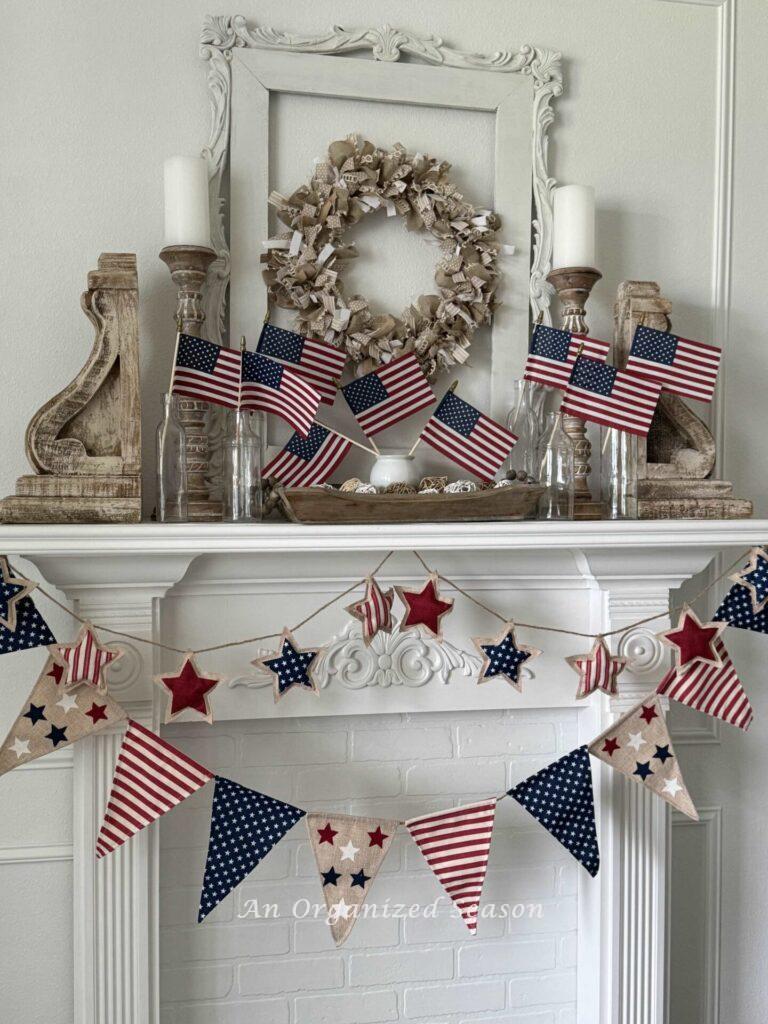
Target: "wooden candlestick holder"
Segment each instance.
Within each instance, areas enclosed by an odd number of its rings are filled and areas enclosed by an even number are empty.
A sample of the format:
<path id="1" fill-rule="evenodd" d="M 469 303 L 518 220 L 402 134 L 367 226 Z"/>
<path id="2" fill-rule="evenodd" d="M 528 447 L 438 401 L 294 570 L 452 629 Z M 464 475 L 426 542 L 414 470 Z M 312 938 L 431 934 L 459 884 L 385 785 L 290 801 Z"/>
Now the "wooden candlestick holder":
<path id="1" fill-rule="evenodd" d="M 562 329 L 574 334 L 584 335 L 588 333 L 586 318 L 586 303 L 594 286 L 603 276 L 595 268 L 573 267 L 553 270 L 547 276 L 547 280 L 554 286 L 561 304 Z M 563 425 L 574 446 L 575 462 L 575 518 L 583 520 L 602 519 L 604 510 L 602 502 L 593 500 L 589 487 L 590 463 L 593 448 L 587 436 L 586 423 L 578 417 L 563 415 Z"/>
<path id="2" fill-rule="evenodd" d="M 222 503 L 210 498 L 210 450 L 206 421 L 209 410 L 207 403 L 189 398 L 178 397 L 179 419 L 185 429 L 188 485 L 188 520 L 198 522 L 217 521 L 222 519 Z M 215 251 L 207 247 L 188 245 L 165 246 L 158 256 L 168 267 L 178 291 L 175 319 L 178 331 L 200 337 L 205 317 L 202 291 L 209 266 L 216 258 Z"/>

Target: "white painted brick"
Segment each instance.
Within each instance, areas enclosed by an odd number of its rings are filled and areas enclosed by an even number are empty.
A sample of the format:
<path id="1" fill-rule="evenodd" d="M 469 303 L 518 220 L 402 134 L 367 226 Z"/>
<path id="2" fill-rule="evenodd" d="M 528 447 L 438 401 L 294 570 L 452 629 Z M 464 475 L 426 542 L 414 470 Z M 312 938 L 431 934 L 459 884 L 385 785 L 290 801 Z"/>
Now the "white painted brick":
<path id="1" fill-rule="evenodd" d="M 349 958 L 349 983 L 354 986 L 385 984 L 414 981 L 433 981 L 453 978 L 453 951 L 449 948 L 420 951 L 390 952 L 379 954 L 356 954 Z"/>
<path id="2" fill-rule="evenodd" d="M 200 883 L 195 887 L 190 887 L 175 889 L 164 889 L 160 895 L 160 920 L 162 925 L 166 927 L 182 926 L 196 923 L 200 899 Z M 207 923 L 214 924 L 229 921 L 233 918 L 233 902 L 232 898 L 227 898 L 218 905 L 206 919 Z"/>
<path id="3" fill-rule="evenodd" d="M 577 1024 L 576 1010 L 575 1007 L 568 1007 L 560 1010 L 557 1020 L 557 1024 Z"/>
<path id="4" fill-rule="evenodd" d="M 211 805 L 211 797 L 210 792 L 204 806 L 196 801 L 208 787 L 207 786 L 160 818 L 160 849 L 181 849 L 191 847 L 201 848 L 207 845 L 210 833 Z M 161 879 L 161 885 L 173 883 Z M 192 804 L 193 799 L 197 804 Z"/>
<path id="5" fill-rule="evenodd" d="M 448 728 L 440 729 L 413 729 L 406 730 L 400 729 L 396 731 L 354 731 L 352 738 L 352 761 L 370 761 L 423 760 L 433 758 L 450 758 L 453 752 L 451 736 Z"/>
<path id="6" fill-rule="evenodd" d="M 558 966 L 565 968 L 574 968 L 577 966 L 578 944 L 578 936 L 576 932 L 572 932 L 562 937 L 559 941 L 558 954 Z"/>
<path id="7" fill-rule="evenodd" d="M 304 770 L 297 773 L 297 792 L 302 795 L 302 800 L 324 800 L 330 792 L 336 798 L 367 798 L 381 796 L 393 796 L 401 792 L 401 780 L 399 768 L 391 766 L 376 767 L 360 766 L 329 767 L 320 772 L 313 770 Z"/>
<path id="8" fill-rule="evenodd" d="M 260 913 L 264 914 L 266 905 L 278 907 L 277 917 L 293 917 L 293 909 L 298 901 L 307 900 L 313 905 L 318 904 L 324 905 L 319 878 L 317 882 L 292 881 L 288 883 L 277 884 L 271 883 L 257 884 L 252 880 L 254 876 L 249 876 L 249 881 L 241 885 L 236 891 L 236 914 L 240 920 L 249 921 L 255 919 L 251 916 L 240 918 L 240 915 L 249 911 L 249 902 L 253 900 L 259 901 Z M 266 919 L 262 917 L 256 920 Z"/>
<path id="9" fill-rule="evenodd" d="M 313 764 L 318 765 L 346 762 L 347 732 L 335 730 L 331 732 L 300 733 L 285 735 L 280 733 L 242 737 L 241 764 L 248 766 L 271 766 L 277 764 L 302 765 Z"/>
<path id="10" fill-rule="evenodd" d="M 555 876 L 553 867 L 536 868 L 513 870 L 488 870 L 483 891 L 483 902 L 500 904 L 521 901 L 527 902 L 554 895 L 555 891 Z"/>
<path id="11" fill-rule="evenodd" d="M 510 934 L 515 935 L 521 934 L 561 932 L 576 929 L 578 922 L 578 907 L 576 897 L 568 897 L 557 900 L 535 900 L 531 902 L 537 907 L 541 906 L 541 913 L 526 913 L 521 917 L 516 917 L 510 920 Z"/>
<path id="12" fill-rule="evenodd" d="M 410 876 L 401 874 L 395 876 L 379 875 L 372 886 L 372 891 L 366 902 L 382 908 L 386 903 L 409 906 L 414 905 L 424 906 L 432 903 L 438 897 L 444 894 L 444 890 L 430 870 L 419 875 Z"/>
<path id="13" fill-rule="evenodd" d="M 447 796 L 470 794 L 478 797 L 492 795 L 504 789 L 505 785 L 505 767 L 504 763 L 476 765 L 450 763 L 439 765 L 415 765 L 407 769 L 405 775 L 405 793 L 413 795 L 445 794 Z"/>
<path id="14" fill-rule="evenodd" d="M 548 766 L 554 759 L 552 755 L 544 756 L 540 755 L 536 755 L 525 758 L 514 758 L 507 762 L 507 777 L 506 788 L 509 789 Z"/>
<path id="15" fill-rule="evenodd" d="M 479 1020 L 473 1017 L 461 1021 L 461 1024 L 555 1024 L 555 1019 L 553 1011 L 545 1011 L 543 1012 L 536 1012 L 531 1014 L 525 1013 L 521 1015 L 517 1014 L 500 1016 L 496 1016 Z"/>
<path id="16" fill-rule="evenodd" d="M 161 970 L 160 975 L 161 1002 L 176 1002 L 223 998 L 230 992 L 233 984 L 233 970 L 231 965 L 196 965 L 187 967 L 174 967 Z"/>
<path id="17" fill-rule="evenodd" d="M 404 920 L 403 925 L 404 942 L 410 945 L 446 942 L 460 942 L 467 939 L 468 934 L 466 926 L 458 914 L 444 912 L 431 919 L 421 916 Z M 506 920 L 501 918 L 485 918 L 478 921 L 477 938 L 482 940 L 504 936 L 506 928 Z"/>
<path id="18" fill-rule="evenodd" d="M 235 742 L 232 737 L 220 735 L 209 735 L 200 737 L 191 737 L 187 735 L 174 739 L 173 743 L 188 756 L 211 769 L 217 769 L 232 766 L 235 762 Z"/>
<path id="19" fill-rule="evenodd" d="M 557 890 L 560 895 L 575 895 L 578 891 L 578 883 L 580 874 L 584 871 L 575 860 L 569 858 L 562 866 L 557 869 Z"/>
<path id="20" fill-rule="evenodd" d="M 414 987 L 406 989 L 404 996 L 404 1004 L 405 1016 L 409 1019 L 430 1016 L 435 1014 L 486 1011 L 503 1009 L 505 1005 L 505 988 L 503 980 L 479 983 L 453 984 L 440 986 Z"/>
<path id="21" fill-rule="evenodd" d="M 387 819 L 404 820 L 443 810 L 446 805 L 445 797 L 433 797 L 400 795 L 390 799 L 360 800 L 351 801 L 349 807 L 349 813 L 364 816 L 382 817 Z"/>
<path id="22" fill-rule="evenodd" d="M 294 1004 L 294 1024 L 375 1024 L 398 1021 L 397 997 L 393 991 L 370 991 L 363 993 L 348 993 L 332 995 L 297 997 Z"/>
<path id="23" fill-rule="evenodd" d="M 344 950 L 397 946 L 399 942 L 400 922 L 394 918 L 361 918 L 356 923 L 344 945 Z M 335 948 L 329 927 L 325 920 L 306 919 L 294 922 L 294 952 L 301 953 L 326 952 Z"/>
<path id="24" fill-rule="evenodd" d="M 576 1001 L 576 971 L 564 971 L 519 978 L 515 978 L 509 981 L 509 998 L 510 1006 L 517 1007 L 534 1006 L 540 1004 L 553 1004 Z"/>
<path id="25" fill-rule="evenodd" d="M 512 863 L 538 863 L 565 860 L 571 856 L 566 849 L 542 828 L 509 830 L 496 827 L 494 831 L 490 862 L 491 867 L 503 867 Z"/>
<path id="26" fill-rule="evenodd" d="M 265 793 L 275 798 L 288 802 L 295 802 L 294 797 L 295 785 L 291 774 L 280 768 L 252 767 L 238 765 L 229 772 L 220 772 L 233 781 L 253 790 Z"/>
<path id="27" fill-rule="evenodd" d="M 179 963 L 187 961 L 211 961 L 288 953 L 290 948 L 290 925 L 288 921 L 263 920 L 244 922 L 235 926 L 225 925 L 211 925 L 207 918 L 205 923 L 192 928 L 180 929 L 162 929 L 161 934 L 161 948 L 167 963 Z"/>
<path id="28" fill-rule="evenodd" d="M 199 1004 L 178 1006 L 178 1024 L 257 1024 L 288 1024 L 290 1013 L 287 999 L 260 999 L 255 1001 Z"/>
<path id="29" fill-rule="evenodd" d="M 238 987 L 241 995 L 258 995 L 318 989 L 330 989 L 342 987 L 344 983 L 344 963 L 341 956 L 330 956 L 319 958 L 290 959 L 277 961 L 271 959 L 260 962 L 241 965 L 238 970 Z"/>
<path id="30" fill-rule="evenodd" d="M 460 724 L 458 728 L 458 745 L 460 757 L 512 756 L 530 754 L 554 754 L 557 750 L 557 733 L 555 725 L 551 723 L 509 723 L 499 725 L 468 725 Z"/>
<path id="31" fill-rule="evenodd" d="M 516 973 L 526 973 L 554 968 L 556 963 L 556 946 L 554 938 L 539 938 L 535 939 L 510 941 L 502 943 L 487 943 L 465 946 L 458 951 L 458 976 L 463 977 L 483 977 L 497 974 L 504 975 Z"/>

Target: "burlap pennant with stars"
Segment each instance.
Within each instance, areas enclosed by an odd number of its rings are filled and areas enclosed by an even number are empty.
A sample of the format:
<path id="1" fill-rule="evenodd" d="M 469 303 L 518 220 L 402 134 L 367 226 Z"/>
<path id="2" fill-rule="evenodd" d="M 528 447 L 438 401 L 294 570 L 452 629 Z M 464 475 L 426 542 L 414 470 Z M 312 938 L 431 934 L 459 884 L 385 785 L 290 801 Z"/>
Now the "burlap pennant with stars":
<path id="1" fill-rule="evenodd" d="M 106 694 L 98 693 L 86 683 L 66 692 L 60 682 L 63 670 L 49 658 L 37 682 L 32 689 L 0 749 L 0 776 L 20 765 L 70 745 L 86 736 L 110 727 L 127 717 L 124 709 Z"/>
<path id="2" fill-rule="evenodd" d="M 306 817 L 308 831 L 319 872 L 328 913 L 328 920 L 333 938 L 337 946 L 342 945 L 350 933 L 378 871 L 390 847 L 398 822 L 391 820 L 313 812 Z"/>
<path id="3" fill-rule="evenodd" d="M 687 789 L 672 745 L 660 699 L 655 694 L 637 704 L 588 745 L 590 753 L 615 769 L 644 785 L 684 814 L 695 820 L 700 819 Z"/>

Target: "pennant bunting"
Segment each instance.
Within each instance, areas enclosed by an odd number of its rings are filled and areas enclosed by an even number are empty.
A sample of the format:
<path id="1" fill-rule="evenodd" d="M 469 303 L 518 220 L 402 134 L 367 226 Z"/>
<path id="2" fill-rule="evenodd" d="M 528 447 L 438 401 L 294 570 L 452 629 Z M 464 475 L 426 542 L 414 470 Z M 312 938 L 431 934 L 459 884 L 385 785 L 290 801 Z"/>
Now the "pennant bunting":
<path id="1" fill-rule="evenodd" d="M 751 631 L 763 634 L 768 634 L 768 607 L 755 612 L 752 596 L 748 588 L 740 583 L 735 583 L 722 601 L 713 617 L 713 621 L 722 622 L 732 627 Z"/>
<path id="2" fill-rule="evenodd" d="M 659 638 L 673 649 L 676 668 L 682 669 L 695 664 L 713 665 L 718 666 L 722 665 L 722 659 L 716 642 L 726 627 L 726 623 L 716 622 L 702 623 L 692 609 L 685 605 L 680 615 L 678 623 L 674 628 L 658 634 Z"/>
<path id="3" fill-rule="evenodd" d="M 746 731 L 752 722 L 754 715 L 752 706 L 738 676 L 723 642 L 718 638 L 715 642 L 715 648 L 722 662 L 720 666 L 696 662 L 687 668 L 670 670 L 659 685 L 656 692 L 660 695 L 664 695 L 703 713 L 719 719 Z"/>
<path id="4" fill-rule="evenodd" d="M 374 577 L 368 577 L 366 581 L 366 593 L 362 601 L 351 604 L 346 608 L 347 612 L 362 623 L 362 634 L 365 646 L 369 646 L 374 636 L 379 632 L 390 633 L 393 625 L 391 612 L 394 595 L 393 589 L 383 592 Z"/>
<path id="5" fill-rule="evenodd" d="M 420 591 L 412 591 L 402 587 L 395 587 L 396 592 L 406 608 L 406 613 L 400 625 L 400 631 L 405 632 L 422 627 L 429 636 L 442 641 L 442 618 L 452 610 L 455 601 L 450 598 L 441 598 L 438 591 L 439 576 L 435 573 L 431 573 Z"/>
<path id="6" fill-rule="evenodd" d="M 210 836 L 197 923 L 202 922 L 221 901 L 254 869 L 306 812 L 297 807 L 248 788 L 226 778 L 216 776 L 211 818 Z"/>
<path id="7" fill-rule="evenodd" d="M 295 687 L 306 690 L 319 697 L 319 691 L 315 675 L 317 659 L 323 649 L 300 649 L 289 629 L 285 628 L 282 633 L 280 646 L 272 655 L 259 657 L 251 662 L 255 667 L 271 674 L 273 679 L 273 690 L 275 702 L 279 701 L 287 692 Z"/>
<path id="8" fill-rule="evenodd" d="M 408 353 L 349 383 L 342 388 L 342 394 L 364 433 L 370 437 L 412 415 L 434 402 L 435 397 L 427 379 L 413 353 Z"/>
<path id="9" fill-rule="evenodd" d="M 203 673 L 198 668 L 192 653 L 185 655 L 181 666 L 174 674 L 161 674 L 154 677 L 154 681 L 168 693 L 170 699 L 166 707 L 164 722 L 169 723 L 179 716 L 184 710 L 192 710 L 211 725 L 213 721 L 213 713 L 210 706 L 210 695 L 213 690 L 222 680 L 224 676 Z"/>
<path id="10" fill-rule="evenodd" d="M 599 868 L 599 851 L 596 830 L 591 769 L 587 746 L 583 745 L 562 757 L 509 790 L 508 794 L 519 803 L 578 860 L 592 877 L 596 876 Z"/>
<path id="11" fill-rule="evenodd" d="M 306 379 L 319 393 L 324 404 L 332 405 L 339 385 L 339 381 L 347 360 L 347 352 L 320 341 L 305 337 L 295 332 L 279 328 L 269 323 L 265 323 L 262 328 L 257 350 L 261 354 L 287 366 L 300 376 Z"/>
<path id="12" fill-rule="evenodd" d="M 667 392 L 707 402 L 713 399 L 722 353 L 721 349 L 711 345 L 678 337 L 670 333 L 644 326 L 639 324 L 635 330 L 627 363 L 627 369 L 657 381 Z"/>
<path id="13" fill-rule="evenodd" d="M 567 387 L 580 348 L 583 355 L 595 360 L 605 362 L 610 352 L 610 342 L 573 335 L 569 332 L 538 323 L 534 329 L 529 353 L 524 370 L 524 379 L 563 390 Z"/>
<path id="14" fill-rule="evenodd" d="M 576 695 L 576 699 L 582 699 L 599 690 L 609 695 L 615 695 L 618 691 L 617 678 L 626 667 L 628 658 L 612 656 L 603 638 L 599 637 L 595 642 L 589 654 L 571 656 L 566 658 L 567 662 L 580 676 Z"/>
<path id="15" fill-rule="evenodd" d="M 31 593 L 35 585 L 32 581 L 22 577 L 15 577 L 12 573 L 6 556 L 0 556 L 0 626 L 13 633 L 16 628 L 18 604 Z"/>
<path id="16" fill-rule="evenodd" d="M 661 391 L 661 385 L 630 371 L 622 370 L 598 361 L 581 356 L 577 359 L 560 408 L 562 414 L 576 416 L 583 420 L 645 437 L 648 433 Z"/>
<path id="17" fill-rule="evenodd" d="M 486 873 L 497 801 L 493 799 L 411 819 L 405 822 L 408 830 L 448 895 L 453 901 L 469 930 L 475 933 L 481 894 Z"/>
<path id="18" fill-rule="evenodd" d="M 264 468 L 262 475 L 264 479 L 275 478 L 286 487 L 307 487 L 323 483 L 328 480 L 347 455 L 351 447 L 351 442 L 334 431 L 314 422 L 305 438 L 295 432 L 288 442 L 281 450 Z"/>
<path id="19" fill-rule="evenodd" d="M 56 639 L 49 627 L 37 609 L 31 596 L 26 596 L 15 604 L 16 622 L 13 631 L 0 625 L 0 655 L 44 646 L 48 647 L 56 643 Z"/>
<path id="20" fill-rule="evenodd" d="M 63 670 L 49 659 L 21 709 L 19 714 L 0 748 L 0 775 L 58 749 L 62 749 L 87 736 L 111 727 L 127 717 L 124 709 L 107 695 L 96 694 L 90 686 L 82 685 L 68 692 L 59 687 L 57 677 Z"/>
<path id="21" fill-rule="evenodd" d="M 328 913 L 328 921 L 334 941 L 338 947 L 347 939 L 369 894 L 371 886 L 389 849 L 398 825 L 398 821 L 353 816 L 312 812 L 306 818 L 308 832 L 321 880 Z"/>
<path id="22" fill-rule="evenodd" d="M 213 777 L 210 771 L 137 722 L 129 719 L 128 728 L 121 747 L 113 778 L 111 791 L 96 846 L 97 859 L 111 853 L 127 840 L 197 791 Z"/>
<path id="23" fill-rule="evenodd" d="M 752 549 L 748 563 L 743 570 L 730 575 L 730 579 L 741 586 L 747 589 L 750 595 L 753 612 L 758 613 L 763 611 L 768 603 L 768 553 L 764 547 L 758 547 Z"/>
<path id="24" fill-rule="evenodd" d="M 518 437 L 449 390 L 443 398 L 423 429 L 420 439 L 431 447 L 483 481 L 491 481 L 516 443 Z"/>
<path id="25" fill-rule="evenodd" d="M 676 756 L 673 749 L 660 699 L 654 694 L 631 709 L 588 745 L 591 754 L 635 781 L 644 785 L 681 812 L 698 821 L 698 815 L 684 782 Z"/>
<path id="26" fill-rule="evenodd" d="M 65 669 L 61 681 L 65 690 L 85 682 L 101 693 L 105 693 L 107 688 L 104 673 L 106 667 L 124 655 L 123 649 L 115 649 L 100 645 L 91 625 L 84 625 L 75 641 L 70 644 L 54 644 L 48 647 L 53 659 Z"/>
<path id="27" fill-rule="evenodd" d="M 499 677 L 506 679 L 515 689 L 522 693 L 521 667 L 530 659 L 539 656 L 542 652 L 538 649 L 525 645 L 517 645 L 513 623 L 507 623 L 501 633 L 497 637 L 483 638 L 472 638 L 474 644 L 483 659 L 477 681 L 480 684 Z"/>

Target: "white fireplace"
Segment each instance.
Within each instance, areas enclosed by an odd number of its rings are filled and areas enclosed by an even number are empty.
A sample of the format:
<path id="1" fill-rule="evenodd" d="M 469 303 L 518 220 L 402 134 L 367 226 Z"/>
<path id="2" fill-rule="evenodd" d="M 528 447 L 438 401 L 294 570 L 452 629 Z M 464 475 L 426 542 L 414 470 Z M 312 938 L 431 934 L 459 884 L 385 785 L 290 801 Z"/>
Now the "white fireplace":
<path id="1" fill-rule="evenodd" d="M 475 938 L 445 912 L 432 919 L 383 916 L 358 922 L 346 946 L 337 952 L 323 921 L 307 919 L 296 901 L 322 902 L 319 882 L 301 822 L 202 926 L 195 923 L 208 834 L 210 786 L 98 865 L 92 853 L 121 736 L 118 732 L 74 745 L 75 999 L 77 1024 L 291 1022 L 485 1022 L 520 1018 L 528 1024 L 660 1024 L 664 1020 L 667 806 L 648 792 L 594 765 L 601 871 L 594 881 L 512 801 L 501 801 L 485 896 L 486 902 L 508 907 L 508 916 L 481 920 Z M 381 572 L 381 582 L 415 583 L 424 576 L 411 549 L 463 587 L 518 621 L 561 625 L 594 634 L 667 610 L 669 594 L 726 548 L 743 549 L 766 533 L 766 522 L 656 523 L 490 524 L 375 528 L 264 526 L 15 527 L 2 529 L 7 551 L 27 557 L 93 621 L 186 648 L 218 643 L 289 626 L 371 569 L 388 549 L 396 552 Z M 591 737 L 660 678 L 665 655 L 653 635 L 664 619 L 624 636 L 621 651 L 633 658 L 616 701 L 574 701 L 576 677 L 562 658 L 585 649 L 586 640 L 520 629 L 521 639 L 545 650 L 526 676 L 522 695 L 502 682 L 478 687 L 470 637 L 495 631 L 486 615 L 457 594 L 456 608 L 446 621 L 446 646 L 396 634 L 366 653 L 340 602 L 300 632 L 302 644 L 330 641 L 319 698 L 292 693 L 275 706 L 269 686 L 248 664 L 257 647 L 227 649 L 200 662 L 230 676 L 214 696 L 215 725 L 175 723 L 163 732 L 217 773 L 304 807 L 400 818 L 498 793 Z M 167 664 L 148 646 L 131 642 L 115 671 L 112 691 L 134 718 L 159 728 L 161 694 L 149 678 Z M 431 904 L 441 889 L 403 833 L 389 856 L 369 898 L 376 903 Z M 257 918 L 253 903 L 278 909 Z"/>

